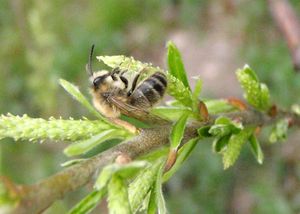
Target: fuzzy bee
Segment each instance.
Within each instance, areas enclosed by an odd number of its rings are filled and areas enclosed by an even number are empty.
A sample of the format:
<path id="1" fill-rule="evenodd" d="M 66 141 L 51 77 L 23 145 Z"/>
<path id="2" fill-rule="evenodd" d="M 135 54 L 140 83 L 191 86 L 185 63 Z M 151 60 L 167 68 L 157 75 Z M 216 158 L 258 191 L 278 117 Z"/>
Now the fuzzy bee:
<path id="1" fill-rule="evenodd" d="M 91 63 L 93 55 L 94 45 L 93 45 L 90 52 L 88 64 L 86 66 L 86 70 L 90 76 L 90 80 L 92 84 L 91 91 L 95 108 L 107 117 L 113 119 L 118 118 L 122 114 L 132 117 L 145 122 L 155 122 L 161 124 L 167 123 L 166 121 L 149 113 L 148 110 L 150 109 L 162 99 L 165 93 L 167 86 L 167 82 L 166 77 L 163 73 L 158 71 L 145 78 L 142 78 L 147 71 L 146 67 L 138 72 L 133 72 L 126 70 L 121 70 L 120 68 L 116 68 L 111 71 L 104 70 L 93 72 Z"/>

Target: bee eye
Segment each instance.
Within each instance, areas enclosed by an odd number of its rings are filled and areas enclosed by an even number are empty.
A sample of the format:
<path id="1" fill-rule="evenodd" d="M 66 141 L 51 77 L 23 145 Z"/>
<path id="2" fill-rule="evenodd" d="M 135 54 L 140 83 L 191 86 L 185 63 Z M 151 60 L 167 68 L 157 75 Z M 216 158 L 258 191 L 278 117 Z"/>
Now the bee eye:
<path id="1" fill-rule="evenodd" d="M 93 80 L 93 83 L 94 87 L 98 87 L 103 81 L 105 78 L 102 76 L 98 77 Z"/>

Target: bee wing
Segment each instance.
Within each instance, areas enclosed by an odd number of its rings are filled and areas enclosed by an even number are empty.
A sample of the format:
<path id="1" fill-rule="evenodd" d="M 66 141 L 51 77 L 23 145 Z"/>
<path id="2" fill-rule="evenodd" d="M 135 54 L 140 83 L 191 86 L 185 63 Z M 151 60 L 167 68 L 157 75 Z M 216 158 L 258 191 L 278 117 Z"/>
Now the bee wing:
<path id="1" fill-rule="evenodd" d="M 170 123 L 170 121 L 168 120 L 166 120 L 158 116 L 151 114 L 150 112 L 140 108 L 136 107 L 124 102 L 117 97 L 113 96 L 109 96 L 108 99 L 108 101 L 115 105 L 116 107 L 120 109 L 121 113 L 129 117 L 131 117 L 146 123 L 150 123 L 155 124 L 162 125 Z"/>

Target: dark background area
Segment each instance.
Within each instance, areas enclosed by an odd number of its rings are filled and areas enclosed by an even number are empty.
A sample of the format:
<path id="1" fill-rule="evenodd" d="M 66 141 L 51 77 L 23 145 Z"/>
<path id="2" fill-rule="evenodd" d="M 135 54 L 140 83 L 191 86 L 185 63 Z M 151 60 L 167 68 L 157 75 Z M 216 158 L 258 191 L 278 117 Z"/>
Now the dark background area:
<path id="1" fill-rule="evenodd" d="M 191 0 L 183 1 L 177 0 L 149 1 L 127 0 L 88 1 L 80 0 L 70 1 L 54 0 L 50 1 L 32 0 L 0 0 L 0 113 L 27 114 L 32 117 L 48 118 L 52 116 L 66 118 L 92 117 L 58 85 L 58 79 L 63 78 L 78 85 L 83 92 L 88 95 L 88 78 L 84 69 L 91 45 L 96 44 L 96 55 L 115 55 L 124 54 L 166 68 L 166 42 L 171 39 L 181 51 L 192 86 L 194 76 L 199 76 L 203 81 L 203 97 L 216 98 L 236 96 L 242 98 L 242 92 L 235 77 L 235 71 L 247 63 L 256 71 L 260 79 L 269 86 L 273 102 L 282 107 L 287 107 L 294 103 L 300 103 L 300 74 L 295 73 L 286 43 L 273 20 L 266 1 L 240 0 Z M 264 131 L 260 139 L 265 155 L 264 165 L 257 165 L 249 149 L 244 149 L 235 167 L 223 171 L 221 157 L 211 152 L 211 142 L 205 142 L 198 146 L 181 170 L 164 187 L 168 209 L 173 213 L 300 213 L 300 155 L 299 132 L 290 132 L 288 141 L 272 145 L 268 143 L 267 136 L 268 131 Z M 1 174 L 9 177 L 19 183 L 31 184 L 62 169 L 59 164 L 67 160 L 61 151 L 67 144 L 62 142 L 44 142 L 43 144 L 23 142 L 15 142 L 9 139 L 3 139 L 0 144 Z M 71 194 L 65 199 L 54 204 L 46 213 L 64 213 L 91 189 L 91 185 Z M 300 17 L 300 1 L 294 0 L 290 3 Z M 105 209 L 105 201 L 97 210 Z"/>

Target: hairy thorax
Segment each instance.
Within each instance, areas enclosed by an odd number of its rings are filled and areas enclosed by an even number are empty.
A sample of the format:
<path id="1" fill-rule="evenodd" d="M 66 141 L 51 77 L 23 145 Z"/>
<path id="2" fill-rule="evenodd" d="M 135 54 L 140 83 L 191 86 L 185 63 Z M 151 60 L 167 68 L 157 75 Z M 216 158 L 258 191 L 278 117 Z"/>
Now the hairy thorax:
<path id="1" fill-rule="evenodd" d="M 101 112 L 101 113 L 107 117 L 112 118 L 116 118 L 120 116 L 120 110 L 112 103 L 108 101 L 109 96 L 118 97 L 120 97 L 120 100 L 123 96 L 124 98 L 124 91 L 123 91 L 119 88 L 115 87 L 111 87 L 106 84 L 102 84 L 99 88 L 95 89 L 95 88 L 92 89 L 93 101 L 93 103 L 96 109 Z"/>

